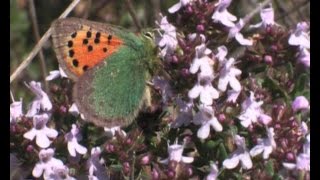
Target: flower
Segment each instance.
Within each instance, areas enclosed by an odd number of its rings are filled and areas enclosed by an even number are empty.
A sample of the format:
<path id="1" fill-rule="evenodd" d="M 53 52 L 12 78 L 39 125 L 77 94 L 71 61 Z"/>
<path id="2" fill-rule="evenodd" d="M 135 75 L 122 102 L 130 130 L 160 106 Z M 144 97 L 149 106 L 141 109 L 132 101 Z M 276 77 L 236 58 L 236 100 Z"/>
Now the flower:
<path id="1" fill-rule="evenodd" d="M 239 117 L 238 115 L 239 120 L 240 118 L 241 124 L 241 125 L 247 128 L 249 126 L 253 123 L 257 122 L 258 118 L 263 114 L 261 109 L 260 107 L 263 103 L 262 101 L 256 102 L 254 97 L 254 93 L 252 92 L 250 92 L 250 97 L 247 98 L 242 104 L 242 111 Z"/>
<path id="2" fill-rule="evenodd" d="M 109 127 L 104 127 L 104 131 L 108 134 L 109 134 L 109 136 L 114 138 L 116 131 L 120 133 L 124 136 L 126 136 L 126 132 L 122 130 L 121 130 L 120 126 L 113 126 L 115 127 L 107 128 Z"/>
<path id="3" fill-rule="evenodd" d="M 167 17 L 166 16 L 162 18 L 160 24 L 159 23 L 160 29 L 164 31 L 164 34 L 160 34 L 162 38 L 159 40 L 158 40 L 157 44 L 162 48 L 161 52 L 161 56 L 163 57 L 168 54 L 172 53 L 176 48 L 178 44 L 178 42 L 176 36 L 176 28 L 167 21 Z"/>
<path id="4" fill-rule="evenodd" d="M 259 23 L 255 25 L 250 25 L 250 28 L 258 28 L 262 26 L 265 28 L 269 26 L 272 26 L 277 23 L 274 22 L 274 10 L 271 3 L 270 2 L 269 7 L 263 8 L 262 8 L 260 3 L 260 15 L 262 22 Z"/>
<path id="5" fill-rule="evenodd" d="M 259 122 L 264 125 L 268 125 L 272 120 L 273 119 L 269 116 L 265 114 L 260 114 L 258 118 L 258 122 Z"/>
<path id="6" fill-rule="evenodd" d="M 236 103 L 236 101 L 241 91 L 229 90 L 227 91 L 228 97 L 226 101 L 229 102 Z"/>
<path id="7" fill-rule="evenodd" d="M 35 115 L 33 118 L 33 125 L 34 127 L 29 131 L 24 134 L 23 137 L 32 141 L 35 137 L 36 139 L 36 143 L 39 147 L 44 148 L 48 148 L 51 143 L 52 142 L 48 139 L 51 138 L 56 138 L 58 134 L 58 133 L 55 129 L 51 129 L 46 126 L 47 123 L 49 119 L 49 115 L 45 113 L 40 115 Z"/>
<path id="8" fill-rule="evenodd" d="M 79 142 L 82 138 L 80 133 L 79 135 L 79 130 L 75 124 L 72 124 L 72 128 L 70 132 L 65 135 L 65 139 L 69 142 L 67 144 L 68 150 L 70 155 L 74 157 L 76 156 L 76 152 L 83 155 L 84 154 L 87 152 L 87 149 L 83 146 L 78 143 L 78 140 Z"/>
<path id="9" fill-rule="evenodd" d="M 42 90 L 40 82 L 31 81 L 28 86 L 28 87 L 36 96 L 31 105 L 31 106 L 26 115 L 27 117 L 31 117 L 38 113 L 40 109 L 40 108 L 45 111 L 50 111 L 52 108 L 52 104 L 47 94 Z"/>
<path id="10" fill-rule="evenodd" d="M 215 163 L 211 163 L 213 164 L 210 164 L 211 170 L 209 174 L 207 176 L 205 180 L 216 180 L 218 176 L 219 170 L 216 164 Z"/>
<path id="11" fill-rule="evenodd" d="M 234 62 L 235 62 L 234 58 L 230 58 L 224 65 L 224 66 L 220 72 L 220 75 L 218 85 L 218 89 L 222 91 L 226 91 L 228 83 L 230 85 L 232 89 L 238 92 L 241 90 L 241 85 L 237 78 L 235 77 L 241 75 L 241 70 L 238 69 L 234 67 Z"/>
<path id="12" fill-rule="evenodd" d="M 168 81 L 169 80 L 164 79 L 164 78 L 159 76 L 155 76 L 152 80 L 153 83 L 155 88 L 159 89 L 161 91 L 163 102 L 168 102 L 173 95 L 170 85 Z"/>
<path id="13" fill-rule="evenodd" d="M 308 155 L 310 156 L 310 135 L 309 133 L 306 137 L 306 141 L 303 146 L 303 152 Z"/>
<path id="14" fill-rule="evenodd" d="M 219 22 L 228 27 L 233 27 L 234 25 L 233 21 L 236 21 L 237 19 L 237 17 L 228 12 L 227 9 L 230 5 L 232 1 L 233 0 L 219 0 L 219 2 L 215 4 L 216 8 L 216 9 L 212 16 L 213 22 Z"/>
<path id="15" fill-rule="evenodd" d="M 188 103 L 184 101 L 179 98 L 176 101 L 177 106 L 178 104 L 179 109 L 179 113 L 177 117 L 174 122 L 170 124 L 170 127 L 174 128 L 178 128 L 182 126 L 183 125 L 187 126 L 188 125 L 189 125 L 192 120 L 193 114 L 192 116 L 192 111 L 193 103 L 191 102 Z"/>
<path id="16" fill-rule="evenodd" d="M 296 163 L 295 164 L 293 163 L 283 163 L 283 165 L 286 169 L 290 170 L 294 170 L 296 169 L 301 170 L 310 171 L 310 156 L 306 154 L 302 153 L 300 153 L 296 159 Z"/>
<path id="17" fill-rule="evenodd" d="M 306 67 L 310 67 L 310 54 L 309 50 L 308 50 L 305 48 L 301 48 L 299 54 L 298 58 L 298 62 L 302 64 Z"/>
<path id="18" fill-rule="evenodd" d="M 59 78 L 59 77 L 68 78 L 68 77 L 61 67 L 59 65 L 59 70 L 50 71 L 48 76 L 46 77 L 46 81 L 49 81 Z"/>
<path id="19" fill-rule="evenodd" d="M 300 131 L 301 131 L 303 135 L 307 135 L 309 131 L 307 124 L 303 121 L 301 122 Z"/>
<path id="20" fill-rule="evenodd" d="M 215 56 L 219 61 L 219 62 L 223 62 L 225 60 L 227 53 L 228 55 L 228 50 L 226 46 L 220 46 L 217 48 L 218 52 Z"/>
<path id="21" fill-rule="evenodd" d="M 195 47 L 196 54 L 190 67 L 189 71 L 193 74 L 197 73 L 200 68 L 200 73 L 202 77 L 207 76 L 208 76 L 213 78 L 213 69 L 212 64 L 213 66 L 213 60 L 209 57 L 207 56 L 212 52 L 210 49 L 206 48 L 206 46 L 203 41 L 202 44 Z"/>
<path id="22" fill-rule="evenodd" d="M 232 169 L 236 167 L 239 163 L 241 160 L 241 164 L 242 168 L 247 169 L 253 168 L 252 167 L 252 161 L 251 159 L 248 151 L 245 144 L 245 138 L 242 137 L 238 135 L 236 135 L 234 139 L 235 142 L 237 146 L 237 148 L 227 160 L 226 158 L 223 162 L 223 166 L 228 169 Z"/>
<path id="23" fill-rule="evenodd" d="M 276 147 L 276 144 L 274 138 L 274 129 L 272 128 L 268 128 L 267 130 L 268 134 L 268 138 L 263 139 L 259 138 L 258 140 L 258 144 L 253 148 L 250 151 L 250 155 L 253 157 L 257 156 L 257 155 L 262 153 L 263 151 L 263 157 L 264 159 L 268 159 L 270 154 L 272 153 L 273 149 L 277 148 Z"/>
<path id="24" fill-rule="evenodd" d="M 300 110 L 310 109 L 309 108 L 309 101 L 303 96 L 300 96 L 296 97 L 294 101 L 292 103 L 292 108 L 294 112 L 296 112 Z"/>
<path id="25" fill-rule="evenodd" d="M 100 147 L 95 147 L 91 149 L 91 156 L 88 160 L 89 175 L 88 177 L 92 179 L 106 180 L 107 178 L 106 170 L 105 169 L 102 165 L 104 162 L 104 160 L 102 159 L 100 159 L 101 150 Z"/>
<path id="26" fill-rule="evenodd" d="M 237 24 L 236 24 L 229 29 L 229 31 L 228 38 L 230 39 L 235 37 L 235 38 L 239 43 L 240 44 L 244 46 L 251 46 L 253 45 L 253 41 L 249 39 L 245 39 L 241 33 L 240 34 L 240 30 L 244 27 L 245 23 L 243 20 L 243 19 L 240 18 Z"/>
<path id="27" fill-rule="evenodd" d="M 14 101 L 14 102 L 10 104 L 10 123 L 18 121 L 19 118 L 23 115 L 22 110 L 22 99 L 19 100 L 21 101 Z"/>
<path id="28" fill-rule="evenodd" d="M 73 103 L 69 109 L 68 112 L 74 116 L 78 116 L 80 114 L 78 109 L 75 103 Z"/>
<path id="29" fill-rule="evenodd" d="M 168 161 L 173 161 L 178 162 L 178 163 L 182 161 L 184 163 L 188 163 L 188 164 L 193 162 L 195 158 L 191 157 L 182 156 L 183 151 L 184 147 L 184 145 L 178 145 L 176 140 L 175 143 L 173 145 L 169 145 L 168 143 L 168 151 L 169 157 L 165 159 L 160 161 L 160 162 L 164 164 L 168 164 L 170 162 Z"/>
<path id="30" fill-rule="evenodd" d="M 175 13 L 176 12 L 181 8 L 187 5 L 192 1 L 190 0 L 180 0 L 179 2 L 175 4 L 167 10 L 169 11 L 167 12 L 171 13 Z"/>
<path id="31" fill-rule="evenodd" d="M 213 99 L 217 99 L 219 96 L 219 92 L 213 87 L 211 83 L 212 79 L 210 77 L 202 78 L 201 79 L 200 74 L 198 74 L 198 81 L 195 85 L 188 93 L 188 95 L 190 99 L 194 99 L 200 96 L 200 102 L 204 104 L 205 105 L 212 105 L 213 101 Z"/>
<path id="32" fill-rule="evenodd" d="M 50 148 L 48 149 L 44 149 L 40 150 L 39 154 L 39 158 L 40 162 L 37 163 L 34 168 L 32 172 L 32 175 L 37 178 L 38 178 L 43 174 L 44 179 L 50 179 L 50 176 L 54 173 L 54 169 L 57 168 L 62 167 L 64 166 L 62 161 L 53 157 L 54 153 L 54 150 Z"/>
<path id="33" fill-rule="evenodd" d="M 70 176 L 69 173 L 69 169 L 68 167 L 63 165 L 64 166 L 59 166 L 51 168 L 53 169 L 53 172 L 48 176 L 50 177 L 46 179 L 49 180 L 76 180 L 76 179 Z"/>
<path id="34" fill-rule="evenodd" d="M 215 131 L 220 132 L 224 129 L 223 128 L 222 126 L 214 115 L 214 112 L 211 106 L 207 106 L 203 105 L 200 107 L 200 111 L 195 115 L 193 119 L 193 123 L 197 125 L 201 125 L 197 132 L 197 137 L 199 137 L 201 139 L 205 139 L 209 136 L 210 130 L 210 126 L 214 128 Z"/>
<path id="35" fill-rule="evenodd" d="M 307 23 L 305 22 L 301 22 L 297 24 L 296 29 L 290 36 L 288 42 L 291 45 L 295 46 L 299 46 L 301 48 L 310 48 L 310 38 L 308 34 L 306 32 L 308 29 L 309 28 Z"/>
<path id="36" fill-rule="evenodd" d="M 306 137 L 306 141 L 303 146 L 303 152 L 299 154 L 297 158 L 296 159 L 296 163 L 283 163 L 283 166 L 287 169 L 292 170 L 297 169 L 299 170 L 310 171 L 310 135 L 309 133 Z"/>

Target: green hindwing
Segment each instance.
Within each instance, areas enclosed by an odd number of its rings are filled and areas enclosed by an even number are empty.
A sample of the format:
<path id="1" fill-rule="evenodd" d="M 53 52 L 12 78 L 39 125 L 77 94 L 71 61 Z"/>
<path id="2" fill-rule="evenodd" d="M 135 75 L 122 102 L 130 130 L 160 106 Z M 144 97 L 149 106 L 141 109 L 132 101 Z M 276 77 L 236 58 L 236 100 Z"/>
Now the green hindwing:
<path id="1" fill-rule="evenodd" d="M 125 43 L 118 51 L 110 56 L 97 66 L 89 70 L 82 76 L 79 79 L 75 85 L 73 94 L 76 105 L 86 121 L 93 122 L 95 125 L 103 127 L 124 126 L 129 125 L 136 116 L 143 103 L 146 90 L 146 79 L 149 77 L 148 72 L 148 65 L 152 58 L 148 52 L 150 49 L 150 44 L 146 43 L 143 38 L 137 36 L 131 33 L 123 33 L 123 31 L 119 31 L 118 36 L 124 39 Z"/>

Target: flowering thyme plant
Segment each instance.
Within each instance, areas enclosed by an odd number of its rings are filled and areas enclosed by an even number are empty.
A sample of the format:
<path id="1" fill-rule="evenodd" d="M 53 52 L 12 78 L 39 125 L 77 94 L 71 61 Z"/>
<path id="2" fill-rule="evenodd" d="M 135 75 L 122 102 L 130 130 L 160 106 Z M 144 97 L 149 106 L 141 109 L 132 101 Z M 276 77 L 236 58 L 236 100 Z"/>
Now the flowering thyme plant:
<path id="1" fill-rule="evenodd" d="M 115 127 L 102 129 L 81 121 L 81 114 L 73 103 L 71 97 L 71 83 L 61 69 L 53 72 L 47 77 L 50 87 L 50 94 L 44 91 L 40 82 L 31 81 L 27 86 L 35 96 L 29 106 L 25 106 L 23 98 L 10 104 L 10 146 L 12 155 L 22 164 L 19 168 L 29 167 L 30 176 L 46 179 L 79 179 L 85 177 L 89 179 L 192 179 L 253 179 L 292 178 L 308 179 L 310 175 L 310 108 L 309 101 L 310 71 L 310 39 L 308 22 L 300 22 L 290 30 L 275 21 L 272 4 L 258 6 L 261 21 L 257 22 L 245 17 L 238 16 L 229 9 L 237 1 L 227 0 L 212 1 L 198 0 L 179 0 L 156 22 L 158 26 L 156 43 L 159 48 L 159 55 L 164 71 L 152 78 L 152 107 L 140 112 L 134 123 L 126 128 Z"/>

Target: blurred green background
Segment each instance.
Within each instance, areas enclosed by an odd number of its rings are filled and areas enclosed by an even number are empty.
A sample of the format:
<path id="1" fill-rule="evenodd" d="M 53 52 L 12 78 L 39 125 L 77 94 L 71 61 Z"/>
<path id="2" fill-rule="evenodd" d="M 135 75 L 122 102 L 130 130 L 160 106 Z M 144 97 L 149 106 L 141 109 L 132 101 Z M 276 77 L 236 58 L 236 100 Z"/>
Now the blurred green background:
<path id="1" fill-rule="evenodd" d="M 39 38 L 46 32 L 50 25 L 68 6 L 73 1 L 69 0 L 10 0 L 10 75 L 29 54 Z M 82 0 L 69 15 L 69 17 L 77 17 L 119 25 L 136 31 L 136 28 L 127 8 L 125 0 Z M 31 64 L 11 83 L 11 89 L 16 100 L 23 96 L 25 102 L 28 102 L 31 97 L 26 94 L 30 94 L 23 82 L 29 82 L 32 80 L 44 82 L 43 79 L 49 72 L 58 68 L 58 64 L 52 48 L 50 39 L 43 48 L 43 61 L 42 65 L 39 55 L 35 57 Z M 300 21 L 309 21 L 310 17 L 310 4 L 309 0 L 277 0 L 272 1 L 275 12 L 275 19 L 277 23 L 290 27 L 295 27 L 295 24 Z M 167 9 L 179 1 L 177 0 L 131 0 L 134 9 L 139 21 L 143 27 L 156 27 L 155 22 L 159 17 L 160 11 L 164 15 L 168 14 Z M 239 17 L 244 16 L 258 5 L 262 1 L 252 0 L 234 0 L 228 10 Z M 261 20 L 258 14 L 252 21 L 255 23 Z M 32 13 L 36 14 L 33 19 Z M 37 33 L 41 35 L 38 38 Z"/>

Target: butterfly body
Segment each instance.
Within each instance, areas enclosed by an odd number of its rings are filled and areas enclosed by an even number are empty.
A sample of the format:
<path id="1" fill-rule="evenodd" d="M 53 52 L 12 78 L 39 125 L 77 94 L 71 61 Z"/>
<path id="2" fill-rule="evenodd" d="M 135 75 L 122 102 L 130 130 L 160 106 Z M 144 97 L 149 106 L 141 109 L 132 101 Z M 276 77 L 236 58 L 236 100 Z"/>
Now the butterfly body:
<path id="1" fill-rule="evenodd" d="M 87 121 L 92 122 L 96 125 L 104 127 L 123 126 L 129 125 L 136 116 L 144 101 L 144 96 L 146 92 L 146 81 L 150 76 L 149 68 L 155 63 L 154 45 L 153 42 L 146 38 L 129 32 L 122 28 L 111 25 L 74 18 L 58 20 L 53 24 L 53 33 L 52 35 L 56 53 L 60 65 L 66 72 L 68 76 L 76 82 L 73 91 L 73 98 L 79 110 Z"/>

